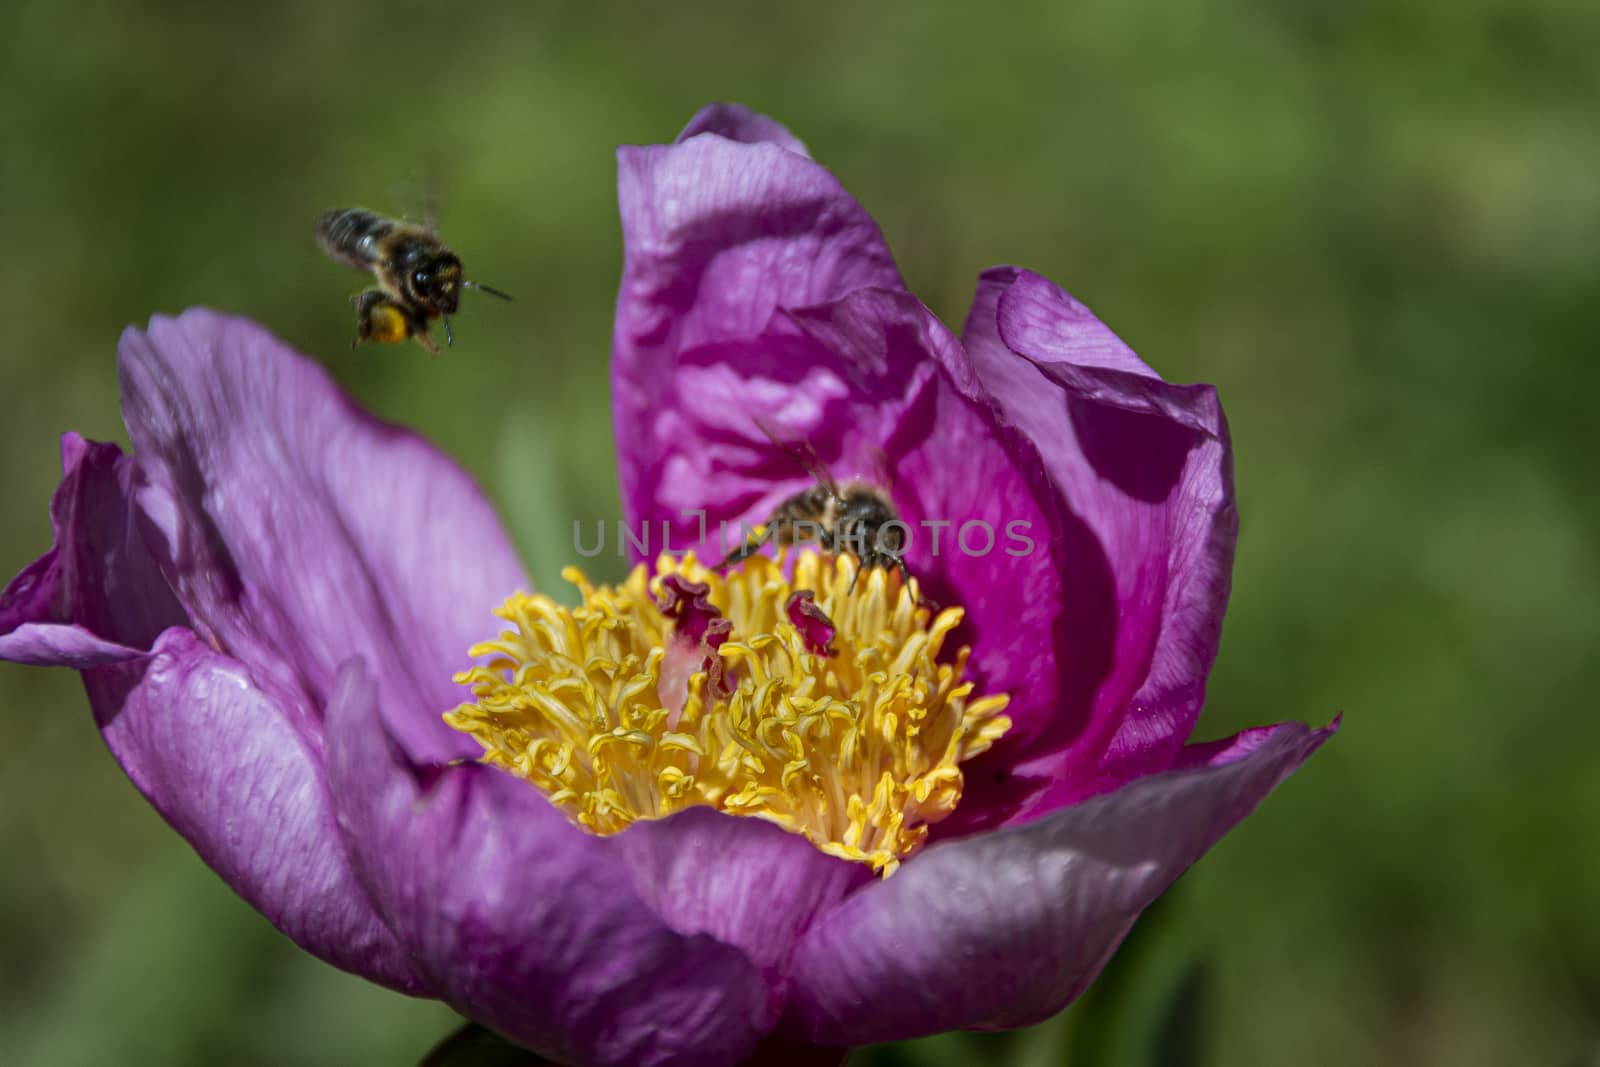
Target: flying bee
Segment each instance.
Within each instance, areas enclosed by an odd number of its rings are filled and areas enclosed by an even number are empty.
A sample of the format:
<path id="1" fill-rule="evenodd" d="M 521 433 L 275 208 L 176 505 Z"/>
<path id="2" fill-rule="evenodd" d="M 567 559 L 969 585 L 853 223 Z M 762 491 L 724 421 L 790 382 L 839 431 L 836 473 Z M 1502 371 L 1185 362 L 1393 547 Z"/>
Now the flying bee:
<path id="1" fill-rule="evenodd" d="M 766 522 L 720 563 L 718 570 L 740 562 L 757 553 L 769 541 L 781 546 L 814 542 L 831 555 L 852 554 L 858 563 L 850 584 L 851 591 L 863 570 L 897 568 L 903 583 L 909 585 L 910 578 L 904 559 L 907 529 L 884 490 L 863 481 L 851 480 L 839 485 L 808 445 L 800 449 L 781 441 L 765 423 L 757 418 L 757 425 L 772 441 L 796 459 L 817 483 L 780 502 Z"/>
<path id="2" fill-rule="evenodd" d="M 431 227 L 399 222 L 363 209 L 347 208 L 328 212 L 319 218 L 316 229 L 318 245 L 334 261 L 371 274 L 379 285 L 353 299 L 358 313 L 358 344 L 365 339 L 395 344 L 413 336 L 432 352 L 437 350 L 428 333 L 428 322 L 437 317 L 443 320 L 447 344 L 454 343 L 449 317 L 457 311 L 461 289 L 476 289 L 507 301 L 510 295 L 491 287 L 465 279 L 460 258 L 445 246 Z"/>

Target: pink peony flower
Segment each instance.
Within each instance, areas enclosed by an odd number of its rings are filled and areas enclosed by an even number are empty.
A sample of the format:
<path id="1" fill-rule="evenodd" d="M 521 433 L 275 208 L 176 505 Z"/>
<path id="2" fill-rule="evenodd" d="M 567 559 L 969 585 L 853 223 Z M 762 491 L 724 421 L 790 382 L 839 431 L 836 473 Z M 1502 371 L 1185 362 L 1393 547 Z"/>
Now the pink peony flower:
<path id="1" fill-rule="evenodd" d="M 889 569 L 856 576 L 849 556 L 756 557 L 723 573 L 690 559 L 647 560 L 615 589 L 578 582 L 580 609 L 519 592 L 528 582 L 491 510 L 461 470 L 424 441 L 362 413 L 319 368 L 250 323 L 199 310 L 124 333 L 118 359 L 131 454 L 68 434 L 52 514 L 56 544 L 0 594 L 0 659 L 80 670 L 103 738 L 138 788 L 229 884 L 299 944 L 328 962 L 404 992 L 433 997 L 557 1062 L 580 1065 L 840 1062 L 848 1048 L 956 1028 L 1005 1029 L 1046 1019 L 1083 991 L 1143 909 L 1332 734 L 1290 722 L 1191 746 L 1227 598 L 1236 527 L 1227 428 L 1212 388 L 1166 384 L 1083 306 L 1044 278 L 1012 267 L 985 272 L 960 338 L 906 291 L 874 222 L 786 129 L 743 108 L 711 106 L 673 144 L 620 150 L 626 264 L 614 338 L 614 411 L 625 512 L 631 525 L 757 524 L 814 479 L 761 425 L 805 440 L 836 478 L 875 481 L 906 525 L 906 562 L 929 607 Z"/>

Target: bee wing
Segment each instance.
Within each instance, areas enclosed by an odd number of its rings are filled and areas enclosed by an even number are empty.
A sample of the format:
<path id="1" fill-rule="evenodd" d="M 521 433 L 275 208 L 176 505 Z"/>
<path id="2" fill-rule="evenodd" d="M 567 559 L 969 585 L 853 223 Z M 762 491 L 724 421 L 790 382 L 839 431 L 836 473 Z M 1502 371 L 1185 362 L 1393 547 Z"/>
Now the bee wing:
<path id="1" fill-rule="evenodd" d="M 840 497 L 840 491 L 828 468 L 816 454 L 809 441 L 802 440 L 797 443 L 787 442 L 781 438 L 771 424 L 761 416 L 754 416 L 754 422 L 767 438 L 797 461 L 808 473 L 834 497 Z"/>
<path id="2" fill-rule="evenodd" d="M 382 217 L 360 208 L 344 208 L 325 212 L 317 219 L 315 237 L 319 248 L 333 261 L 348 267 L 365 272 L 373 271 L 373 256 L 362 243 L 363 237 L 385 223 Z"/>
<path id="3" fill-rule="evenodd" d="M 408 225 L 424 230 L 431 236 L 437 238 L 441 219 L 441 183 L 435 166 L 418 166 L 410 169 L 403 179 L 393 181 L 390 191 L 396 204 L 401 206 L 402 214 L 400 218 Z"/>

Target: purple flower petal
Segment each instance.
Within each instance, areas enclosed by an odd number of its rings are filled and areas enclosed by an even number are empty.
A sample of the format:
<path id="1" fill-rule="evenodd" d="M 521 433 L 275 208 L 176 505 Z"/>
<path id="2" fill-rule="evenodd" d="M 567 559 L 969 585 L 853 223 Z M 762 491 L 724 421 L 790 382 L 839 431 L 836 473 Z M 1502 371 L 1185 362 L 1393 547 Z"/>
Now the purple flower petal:
<path id="1" fill-rule="evenodd" d="M 1047 1018 L 1079 995 L 1104 964 L 1143 909 L 1299 765 L 1335 730 L 1285 724 L 1254 740 L 1240 759 L 1155 775 L 1029 823 L 931 847 L 905 864 L 894 877 L 866 887 L 813 927 L 796 952 L 793 991 L 785 1029 L 822 1044 L 855 1045 L 897 1040 L 958 1028 L 997 1030 L 1027 1025 Z"/>
<path id="2" fill-rule="evenodd" d="M 188 623 L 147 549 L 138 528 L 143 517 L 131 503 L 135 476 L 133 465 L 115 445 L 90 442 L 74 433 L 62 438 L 63 478 L 50 502 L 54 547 L 15 577 L 0 595 L 0 659 L 37 665 L 83 668 L 143 655 L 163 629 Z"/>
<path id="3" fill-rule="evenodd" d="M 1056 783 L 1030 806 L 1033 814 L 1171 765 L 1198 717 L 1228 595 L 1237 522 L 1226 424 L 1212 388 L 1165 384 L 1084 307 L 1044 278 L 1012 267 L 984 273 L 965 330 L 965 344 L 983 382 L 1010 421 L 1038 446 L 1055 491 L 1088 536 L 1068 537 L 1065 596 L 1073 634 L 1068 642 L 1067 691 L 1074 696 L 1021 753 L 1010 747 L 994 754 L 1016 761 L 1018 775 Z"/>
<path id="4" fill-rule="evenodd" d="M 763 117 L 720 110 L 696 116 L 679 145 L 619 148 L 619 194 L 625 250 L 624 273 L 617 307 L 613 348 L 614 421 L 619 443 L 619 475 L 626 512 L 638 514 L 651 448 L 663 429 L 651 400 L 668 388 L 679 354 L 701 344 L 752 337 L 761 332 L 776 309 L 824 303 L 866 286 L 904 287 L 877 225 L 828 171 L 796 152 L 787 136 L 770 141 L 781 128 Z M 759 135 L 762 143 L 741 143 Z"/>
<path id="5" fill-rule="evenodd" d="M 1180 751 L 1174 764 L 1175 769 L 1182 769 L 1223 765 L 1235 762 L 1246 757 L 1273 739 L 1284 726 L 1279 724 L 1247 729 L 1229 737 L 1213 741 L 1186 745 Z M 1343 716 L 1337 716 L 1329 727 L 1329 732 L 1336 732 L 1341 724 Z"/>
<path id="6" fill-rule="evenodd" d="M 184 627 L 188 621 L 148 552 L 143 531 L 150 522 L 134 498 L 139 489 L 136 465 L 115 447 L 68 435 L 63 440 L 64 477 L 50 505 L 56 544 L 0 593 L 0 658 L 81 669 L 94 712 L 108 746 L 136 786 L 223 879 L 297 943 L 333 964 L 395 988 L 414 993 L 421 988 L 398 945 L 354 880 L 325 794 L 320 757 L 280 706 L 253 684 L 242 666 L 209 648 Z"/>
<path id="7" fill-rule="evenodd" d="M 542 1054 L 587 1067 L 738 1064 L 773 1026 L 779 1006 L 762 972 L 741 952 L 704 933 L 684 935 L 666 925 L 636 892 L 616 839 L 595 838 L 578 829 L 526 783 L 485 764 L 461 764 L 439 769 L 420 780 L 386 733 L 375 704 L 381 694 L 356 662 L 344 671 L 328 713 L 329 770 L 335 806 L 360 878 L 436 993 L 469 1017 Z"/>
<path id="8" fill-rule="evenodd" d="M 676 140 L 679 144 L 701 134 L 709 133 L 734 141 L 749 144 L 769 142 L 810 159 L 806 146 L 779 122 L 740 105 L 731 103 L 713 103 L 701 109 L 685 127 Z"/>
<path id="9" fill-rule="evenodd" d="M 0 660 L 31 666 L 63 666 L 79 670 L 123 661 L 139 653 L 135 650 L 106 640 L 79 626 L 55 624 L 22 623 L 7 632 L 0 633 Z"/>
<path id="10" fill-rule="evenodd" d="M 166 575 L 203 637 L 246 665 L 261 688 L 297 717 L 312 738 L 339 663 L 355 655 L 374 665 L 385 716 L 413 759 L 438 762 L 476 753 L 476 745 L 439 719 L 464 693 L 450 678 L 492 624 L 492 609 L 527 580 L 489 505 L 458 466 L 415 434 L 378 422 L 355 407 L 322 369 L 247 321 L 194 309 L 175 320 L 155 318 L 148 333 L 127 330 L 119 347 L 125 420 L 148 485 L 140 500 L 161 531 L 153 545 Z"/>
<path id="11" fill-rule="evenodd" d="M 680 934 L 707 933 L 742 950 L 777 983 L 794 947 L 813 921 L 853 890 L 870 881 L 869 868 L 824 854 L 805 839 L 762 819 L 730 815 L 696 806 L 662 820 L 637 822 L 617 838 L 640 897 Z"/>
<path id="12" fill-rule="evenodd" d="M 150 655 L 85 673 L 86 689 L 108 746 L 137 788 L 223 879 L 295 942 L 330 963 L 404 992 L 423 991 L 398 942 L 377 916 L 352 873 L 332 811 L 319 758 L 276 703 L 254 685 L 242 666 L 212 650 L 186 629 L 171 629 L 160 637 Z"/>

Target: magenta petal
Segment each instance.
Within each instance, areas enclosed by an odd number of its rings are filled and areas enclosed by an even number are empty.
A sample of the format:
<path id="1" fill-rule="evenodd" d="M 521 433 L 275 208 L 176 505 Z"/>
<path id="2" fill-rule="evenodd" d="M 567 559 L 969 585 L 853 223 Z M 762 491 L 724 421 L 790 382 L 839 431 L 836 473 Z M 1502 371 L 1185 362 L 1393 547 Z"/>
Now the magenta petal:
<path id="1" fill-rule="evenodd" d="M 328 714 L 329 769 L 336 810 L 361 879 L 436 994 L 471 1018 L 557 1061 L 599 1067 L 630 1065 L 730 1065 L 742 1062 L 774 1023 L 778 1007 L 761 972 L 743 953 L 704 934 L 683 935 L 669 928 L 637 893 L 615 841 L 589 836 L 569 823 L 535 788 L 496 769 L 475 763 L 445 767 L 421 782 L 387 735 L 374 704 L 380 693 L 354 662 L 343 673 Z"/>
<path id="2" fill-rule="evenodd" d="M 0 595 L 0 659 L 35 665 L 87 668 L 144 654 L 162 631 L 188 622 L 147 549 L 139 528 L 143 518 L 132 501 L 135 476 L 133 465 L 114 445 L 86 441 L 75 433 L 62 438 L 63 478 L 50 502 L 54 547 L 15 577 Z"/>
<path id="3" fill-rule="evenodd" d="M 1041 362 L 1069 364 L 1080 367 L 1122 371 L 1158 381 L 1160 377 L 1082 303 L 1039 274 L 1013 267 L 998 267 L 983 273 L 973 311 L 983 308 L 985 314 L 994 313 L 1001 341 L 1012 351 Z M 991 330 L 986 319 L 969 325 L 985 333 Z"/>
<path id="4" fill-rule="evenodd" d="M 1002 423 L 953 335 L 912 295 L 878 290 L 857 293 L 834 304 L 792 311 L 792 321 L 816 344 L 815 365 L 839 365 L 856 407 L 835 409 L 848 427 L 838 472 L 854 472 L 890 490 L 896 509 L 911 529 L 906 556 L 910 569 L 937 602 L 962 606 L 967 617 L 956 638 L 973 649 L 968 673 L 981 693 L 1006 693 L 1012 698 L 1007 712 L 1023 730 L 1059 705 L 1063 644 L 1060 557 L 1064 532 L 1033 447 Z M 820 450 L 830 435 L 822 424 L 808 435 Z"/>
<path id="5" fill-rule="evenodd" d="M 1061 589 L 1062 529 L 1039 458 L 1028 443 L 1000 423 L 953 336 L 916 298 L 901 290 L 872 289 L 823 306 L 780 311 L 760 334 L 743 341 L 706 345 L 687 353 L 649 401 L 655 425 L 635 459 L 635 495 L 627 500 L 631 525 L 657 533 L 668 522 L 680 533 L 674 547 L 687 547 L 695 532 L 685 514 L 703 511 L 712 543 L 701 550 L 718 556 L 722 523 L 736 544 L 738 531 L 765 520 L 779 501 L 815 483 L 795 454 L 768 439 L 757 418 L 791 442 L 805 442 L 838 481 L 859 477 L 887 491 L 908 531 L 907 565 L 936 602 L 964 607 L 967 619 L 957 639 L 972 646 L 971 675 L 983 693 L 1010 693 L 1012 718 L 1035 727 L 1059 707 L 1064 611 L 1086 612 L 1088 604 L 1064 600 Z"/>
<path id="6" fill-rule="evenodd" d="M 1237 524 L 1227 429 L 1214 389 L 1164 383 L 1083 306 L 1044 278 L 1011 267 L 983 275 L 965 330 L 965 344 L 984 384 L 1010 420 L 1037 445 L 1061 504 L 1080 519 L 1090 536 L 1070 544 L 1065 567 L 1067 605 L 1075 611 L 1110 594 L 1116 610 L 1101 617 L 1113 624 L 1109 632 L 1081 630 L 1069 644 L 1092 653 L 1068 671 L 1068 691 L 1093 683 L 1087 708 L 1066 708 L 1020 755 L 1019 773 L 1061 782 L 1052 803 L 1079 797 L 1170 765 L 1198 717 L 1227 599 Z"/>
<path id="7" fill-rule="evenodd" d="M 624 273 L 618 298 L 613 343 L 614 412 L 622 493 L 629 511 L 636 505 L 643 467 L 661 427 L 651 399 L 668 388 L 679 355 L 698 345 L 756 336 L 776 309 L 828 302 L 864 286 L 904 287 L 876 223 L 826 169 L 766 136 L 773 134 L 756 115 L 734 121 L 723 111 L 697 117 L 709 132 L 670 146 L 619 148 L 619 195 L 625 251 Z M 716 134 L 730 132 L 744 138 L 761 126 L 762 143 L 743 143 Z"/>
<path id="8" fill-rule="evenodd" d="M 173 629 L 161 636 L 150 655 L 85 673 L 86 688 L 108 747 L 140 792 L 230 886 L 298 944 L 334 965 L 402 991 L 421 992 L 421 986 L 397 941 L 380 920 L 354 877 L 332 811 L 320 761 L 278 705 L 252 683 L 243 667 L 212 650 L 187 630 Z"/>
<path id="9" fill-rule="evenodd" d="M 1284 723 L 1270 726 L 1256 727 L 1241 731 L 1233 736 L 1213 741 L 1186 745 L 1180 751 L 1174 765 L 1175 769 L 1183 769 L 1226 765 L 1243 759 L 1271 741 L 1285 728 Z M 1328 729 L 1328 733 L 1336 733 L 1342 722 L 1342 715 L 1335 718 Z"/>
<path id="10" fill-rule="evenodd" d="M 79 626 L 70 625 L 23 623 L 6 632 L 0 633 L 0 660 L 32 666 L 63 666 L 78 670 L 124 661 L 140 653 L 136 650 L 106 640 Z"/>
<path id="11" fill-rule="evenodd" d="M 856 1045 L 897 1040 L 958 1028 L 997 1030 L 1027 1025 L 1047 1018 L 1079 995 L 1104 964 L 1143 909 L 1311 754 L 1337 727 L 1318 730 L 1284 723 L 1237 760 L 1152 776 L 1029 823 L 931 847 L 905 864 L 897 874 L 854 895 L 808 933 L 796 954 L 788 1026 L 811 1041 L 834 1045 Z"/>
<path id="12" fill-rule="evenodd" d="M 444 726 L 439 714 L 463 698 L 451 679 L 471 645 L 493 629 L 492 609 L 527 580 L 491 508 L 462 470 L 417 435 L 380 423 L 359 410 L 318 366 L 247 321 L 193 309 L 175 320 L 156 317 L 147 333 L 129 329 L 119 347 L 124 414 L 141 468 L 151 483 L 140 499 L 160 530 L 152 546 L 199 633 L 245 664 L 263 689 L 307 723 L 319 717 L 339 663 L 358 655 L 374 666 L 385 716 L 409 753 L 418 760 L 441 761 L 478 751 L 469 738 Z"/>
<path id="13" fill-rule="evenodd" d="M 809 159 L 809 153 L 803 143 L 781 124 L 774 120 L 740 105 L 731 103 L 713 103 L 701 109 L 690 121 L 679 135 L 675 143 L 681 143 L 701 134 L 709 133 L 734 141 L 749 144 L 769 142 Z"/>

